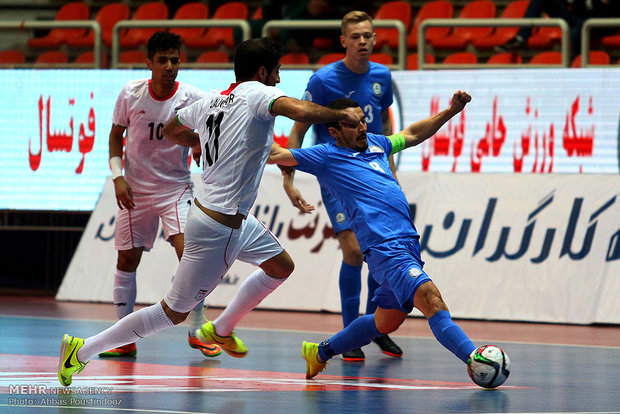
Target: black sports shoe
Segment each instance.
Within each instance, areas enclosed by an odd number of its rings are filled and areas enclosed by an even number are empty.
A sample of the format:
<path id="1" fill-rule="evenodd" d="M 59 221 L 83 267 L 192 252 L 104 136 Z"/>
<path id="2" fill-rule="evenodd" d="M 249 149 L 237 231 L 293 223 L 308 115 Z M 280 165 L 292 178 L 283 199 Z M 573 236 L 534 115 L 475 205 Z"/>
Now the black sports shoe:
<path id="1" fill-rule="evenodd" d="M 390 356 L 397 357 L 401 357 L 403 353 L 400 347 L 391 340 L 388 335 L 384 335 L 378 337 L 373 340 L 380 348 L 383 353 Z"/>
<path id="2" fill-rule="evenodd" d="M 365 360 L 365 356 L 361 348 L 357 348 L 359 349 L 355 349 L 348 351 L 344 352 L 342 355 L 344 361 L 355 362 L 362 362 Z"/>
<path id="3" fill-rule="evenodd" d="M 496 52 L 512 52 L 517 50 L 524 49 L 527 43 L 525 39 L 518 35 L 517 35 L 502 45 L 497 46 L 494 48 Z"/>

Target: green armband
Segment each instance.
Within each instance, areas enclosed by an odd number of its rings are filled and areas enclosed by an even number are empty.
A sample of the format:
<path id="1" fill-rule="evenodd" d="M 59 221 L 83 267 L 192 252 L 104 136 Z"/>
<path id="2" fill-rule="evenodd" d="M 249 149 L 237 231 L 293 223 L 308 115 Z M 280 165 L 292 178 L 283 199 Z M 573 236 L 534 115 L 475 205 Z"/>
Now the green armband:
<path id="1" fill-rule="evenodd" d="M 391 141 L 392 145 L 392 150 L 390 155 L 401 151 L 405 149 L 405 139 L 403 135 L 399 133 L 386 137 Z"/>

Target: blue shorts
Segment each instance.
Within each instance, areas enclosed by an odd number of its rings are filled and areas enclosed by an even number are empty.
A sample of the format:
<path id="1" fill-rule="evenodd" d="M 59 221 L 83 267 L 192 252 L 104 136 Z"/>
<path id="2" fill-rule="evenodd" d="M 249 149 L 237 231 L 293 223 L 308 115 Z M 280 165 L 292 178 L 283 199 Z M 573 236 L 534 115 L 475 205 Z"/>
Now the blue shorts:
<path id="1" fill-rule="evenodd" d="M 424 263 L 420 257 L 420 247 L 418 239 L 407 238 L 400 240 L 393 240 L 371 247 L 365 253 L 365 260 L 368 265 L 370 273 L 380 286 L 376 291 L 372 301 L 379 307 L 385 309 L 396 309 L 409 314 L 414 308 L 413 298 L 416 291 L 420 285 L 431 280 L 423 270 Z"/>
<path id="2" fill-rule="evenodd" d="M 337 234 L 341 231 L 351 229 L 349 220 L 347 216 L 341 203 L 327 190 L 322 186 L 320 188 L 323 202 L 331 222 L 333 228 L 335 233 Z"/>

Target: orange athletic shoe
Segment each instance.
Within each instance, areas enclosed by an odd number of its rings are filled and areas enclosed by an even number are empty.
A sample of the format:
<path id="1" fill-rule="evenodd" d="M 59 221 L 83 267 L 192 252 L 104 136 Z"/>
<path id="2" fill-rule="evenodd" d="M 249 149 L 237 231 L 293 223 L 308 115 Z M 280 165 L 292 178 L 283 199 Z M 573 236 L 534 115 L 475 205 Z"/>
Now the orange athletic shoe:
<path id="1" fill-rule="evenodd" d="M 206 344 L 202 342 L 195 336 L 191 336 L 188 331 L 188 342 L 190 347 L 200 350 L 202 354 L 206 357 L 216 357 L 222 353 L 221 347 L 215 344 Z"/>
<path id="2" fill-rule="evenodd" d="M 136 343 L 129 343 L 131 344 L 124 345 L 105 352 L 99 353 L 99 357 L 107 357 L 128 356 L 136 356 L 137 352 Z"/>

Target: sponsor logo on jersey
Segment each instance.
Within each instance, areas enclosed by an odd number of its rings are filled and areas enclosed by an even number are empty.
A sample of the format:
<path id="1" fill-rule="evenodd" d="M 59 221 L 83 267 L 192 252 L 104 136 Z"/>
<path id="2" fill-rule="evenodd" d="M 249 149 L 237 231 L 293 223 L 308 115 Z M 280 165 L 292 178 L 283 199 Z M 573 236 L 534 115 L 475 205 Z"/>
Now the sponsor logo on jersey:
<path id="1" fill-rule="evenodd" d="M 345 94 L 345 98 L 350 98 L 355 92 L 355 90 L 353 90 Z"/>
<path id="2" fill-rule="evenodd" d="M 339 224 L 344 222 L 346 218 L 345 214 L 341 212 L 340 212 L 336 214 L 336 222 L 339 223 Z"/>
<path id="3" fill-rule="evenodd" d="M 374 84 L 373 82 L 372 89 L 373 93 L 377 96 L 380 96 L 382 93 L 382 88 L 379 82 L 375 82 Z"/>
<path id="4" fill-rule="evenodd" d="M 368 151 L 372 153 L 384 153 L 384 149 L 379 146 L 374 145 L 369 147 L 368 146 Z"/>
<path id="5" fill-rule="evenodd" d="M 412 267 L 409 271 L 409 276 L 415 278 L 421 275 L 422 271 L 419 269 L 415 267 Z"/>
<path id="6" fill-rule="evenodd" d="M 302 97 L 302 100 L 307 101 L 312 101 L 312 96 L 310 92 L 309 91 L 305 91 Z"/>

